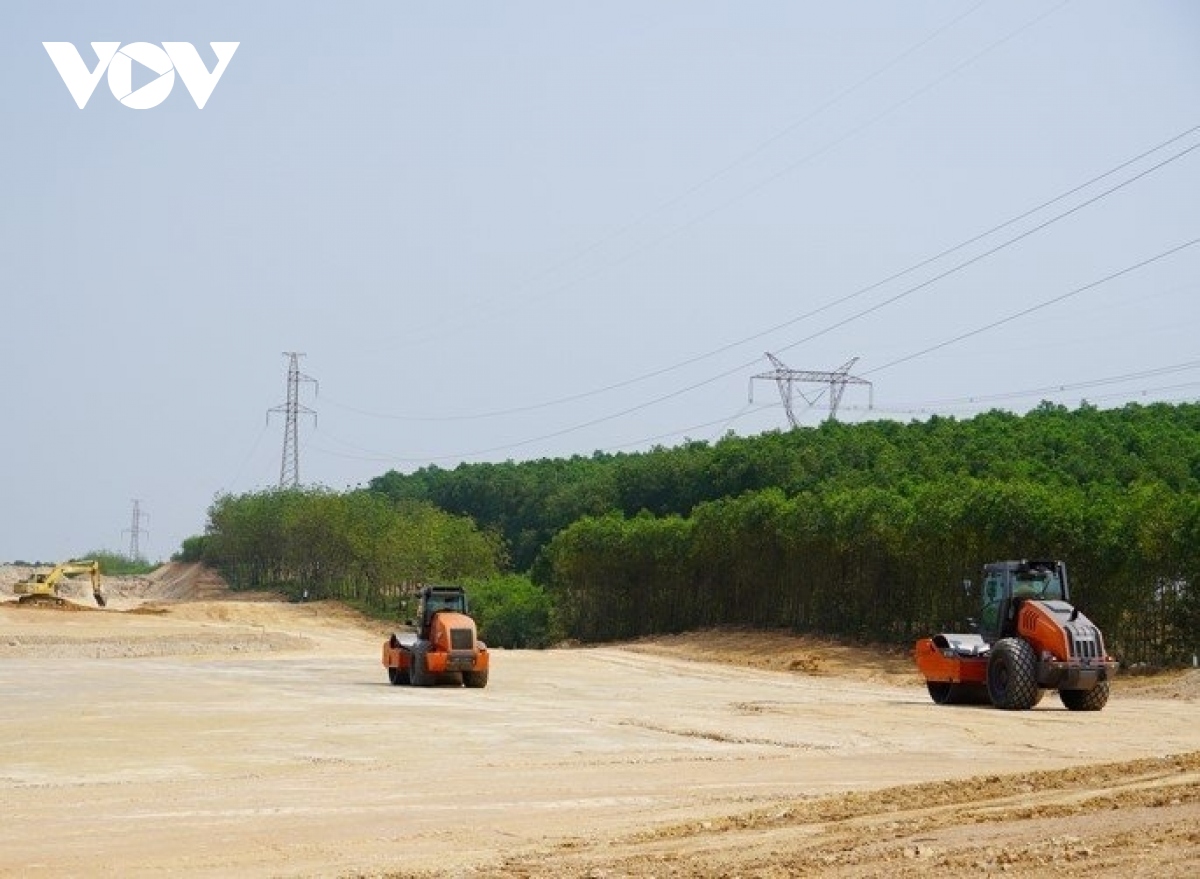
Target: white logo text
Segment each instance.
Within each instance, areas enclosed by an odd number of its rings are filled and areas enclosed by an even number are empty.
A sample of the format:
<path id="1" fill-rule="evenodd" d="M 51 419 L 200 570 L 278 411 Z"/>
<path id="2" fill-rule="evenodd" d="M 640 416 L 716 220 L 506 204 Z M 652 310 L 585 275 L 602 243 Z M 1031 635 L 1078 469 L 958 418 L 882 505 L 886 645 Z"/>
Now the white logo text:
<path id="1" fill-rule="evenodd" d="M 97 57 L 97 64 L 91 71 L 72 42 L 44 42 L 43 45 L 79 108 L 85 107 L 106 70 L 111 93 L 124 106 L 134 109 L 148 109 L 159 105 L 170 93 L 174 85 L 176 71 L 199 109 L 204 108 L 240 42 L 209 42 L 217 60 L 215 67 L 209 72 L 193 44 L 185 42 L 163 42 L 161 46 L 144 42 L 136 42 L 123 45 L 117 42 L 92 42 L 91 46 Z M 137 89 L 133 88 L 133 61 L 145 67 L 158 76 Z"/>

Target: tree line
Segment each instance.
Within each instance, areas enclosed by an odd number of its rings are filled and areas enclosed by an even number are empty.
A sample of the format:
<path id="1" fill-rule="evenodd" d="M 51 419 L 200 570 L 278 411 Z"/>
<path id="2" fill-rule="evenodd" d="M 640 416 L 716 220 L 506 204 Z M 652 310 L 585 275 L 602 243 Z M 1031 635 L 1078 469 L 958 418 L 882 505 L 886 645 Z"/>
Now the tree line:
<path id="1" fill-rule="evenodd" d="M 1200 499 L 1167 492 L 1161 485 L 1086 489 L 961 476 L 923 483 L 906 492 L 865 487 L 804 492 L 790 497 L 774 488 L 699 505 L 689 516 L 611 515 L 581 519 L 551 540 L 535 572 L 550 590 L 565 630 L 588 642 L 723 625 L 777 627 L 867 641 L 904 642 L 938 631 L 962 631 L 978 605 L 958 585 L 964 577 L 976 577 L 985 561 L 1027 558 L 1066 558 L 1075 602 L 1104 630 L 1110 650 L 1127 662 L 1186 663 L 1200 645 Z"/>
<path id="2" fill-rule="evenodd" d="M 452 515 L 428 503 L 409 501 L 395 502 L 379 494 L 361 490 L 341 493 L 321 488 L 295 488 L 219 496 L 210 507 L 205 535 L 186 539 L 179 557 L 183 560 L 202 560 L 221 570 L 233 589 L 277 590 L 295 597 L 343 599 L 369 611 L 404 613 L 404 604 L 418 584 L 493 576 L 506 565 L 501 537 L 481 529 L 467 517 Z"/>
<path id="3" fill-rule="evenodd" d="M 993 559 L 1049 557 L 1068 561 L 1076 603 L 1103 627 L 1112 651 L 1127 662 L 1187 662 L 1200 646 L 1200 406 L 1158 404 L 1109 410 L 1044 405 L 1023 416 L 995 411 L 967 419 L 837 424 L 624 454 L 479 464 L 382 474 L 364 490 L 293 489 L 220 496 L 213 502 L 205 535 L 185 541 L 182 556 L 214 563 L 236 588 L 268 588 L 346 600 L 374 613 L 403 617 L 405 598 L 419 582 L 472 582 L 476 614 L 509 646 L 541 646 L 562 637 L 599 641 L 718 625 L 773 627 L 876 641 L 904 641 L 925 633 L 961 627 L 973 608 L 958 584 Z"/>
<path id="4" fill-rule="evenodd" d="M 422 469 L 408 475 L 392 471 L 371 481 L 371 490 L 396 501 L 425 501 L 502 535 L 514 568 L 528 571 L 551 595 L 561 633 L 588 641 L 722 624 L 772 626 L 875 640 L 901 640 L 961 623 L 971 607 L 957 584 L 992 559 L 1047 557 L 1067 559 L 1078 603 L 1105 629 L 1111 650 L 1128 661 L 1166 662 L 1187 660 L 1200 646 L 1200 507 L 1200 405 L 1162 404 L 1107 410 L 1043 405 L 1024 416 L 995 411 L 962 421 L 937 416 L 924 421 L 838 424 L 633 453 Z"/>
<path id="5" fill-rule="evenodd" d="M 233 589 L 278 591 L 296 600 L 339 599 L 377 617 L 401 622 L 416 616 L 416 593 L 422 584 L 447 582 L 467 584 L 472 614 L 484 640 L 496 647 L 545 647 L 558 637 L 546 592 L 526 576 L 509 572 L 503 540 L 497 533 L 482 529 L 468 517 L 450 514 L 425 501 L 393 500 L 365 489 L 341 493 L 322 488 L 294 488 L 221 495 L 210 506 L 205 534 L 186 539 L 177 560 L 204 562 L 220 570 Z"/>

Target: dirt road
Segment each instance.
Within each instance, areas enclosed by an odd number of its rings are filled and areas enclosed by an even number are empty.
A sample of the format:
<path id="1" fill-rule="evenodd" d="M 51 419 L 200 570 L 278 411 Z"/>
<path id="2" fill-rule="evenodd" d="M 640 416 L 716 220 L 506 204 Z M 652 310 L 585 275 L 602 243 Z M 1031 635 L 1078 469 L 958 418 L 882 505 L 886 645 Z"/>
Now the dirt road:
<path id="1" fill-rule="evenodd" d="M 178 569 L 155 580 L 107 585 L 109 610 L 50 610 L 0 603 L 0 803 L 0 875 L 9 876 L 753 876 L 900 876 L 969 870 L 1014 875 L 1191 876 L 1200 858 L 1200 679 L 1191 673 L 1153 682 L 1121 682 L 1104 712 L 1068 713 L 1051 697 L 1029 713 L 934 706 L 902 656 L 854 664 L 854 653 L 825 645 L 736 635 L 587 649 L 496 653 L 487 689 L 391 687 L 377 659 L 384 630 L 334 605 L 225 600 L 219 586 Z M 730 666 L 729 653 L 757 655 L 761 668 Z M 706 645 L 710 661 L 692 659 Z"/>

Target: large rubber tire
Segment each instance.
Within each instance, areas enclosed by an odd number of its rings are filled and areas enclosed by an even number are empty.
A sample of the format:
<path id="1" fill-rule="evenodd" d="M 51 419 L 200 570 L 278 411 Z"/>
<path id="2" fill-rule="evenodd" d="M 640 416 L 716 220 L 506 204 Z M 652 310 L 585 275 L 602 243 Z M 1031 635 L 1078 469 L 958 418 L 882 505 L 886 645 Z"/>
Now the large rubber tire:
<path id="1" fill-rule="evenodd" d="M 391 684 L 396 686 L 409 684 L 409 673 L 408 669 L 388 666 L 388 672 L 389 680 Z"/>
<path id="2" fill-rule="evenodd" d="M 1074 711 L 1099 711 L 1107 704 L 1110 692 L 1110 686 L 1108 681 L 1102 681 L 1090 690 L 1059 690 L 1059 696 L 1064 706 L 1068 709 Z"/>
<path id="3" fill-rule="evenodd" d="M 1035 653 L 1029 643 L 1020 638 L 1004 638 L 995 643 L 991 649 L 987 673 L 987 688 L 992 704 L 999 708 L 1010 710 L 1026 710 L 1039 703 L 1041 695 L 1037 682 L 1037 662 Z"/>
<path id="4" fill-rule="evenodd" d="M 489 673 L 487 669 L 479 671 L 464 671 L 462 674 L 463 685 L 467 688 L 483 688 L 487 686 Z"/>
<path id="5" fill-rule="evenodd" d="M 434 676 L 428 671 L 426 651 L 422 649 L 415 649 L 411 652 L 410 682 L 412 686 L 421 687 L 431 686 L 434 682 Z"/>

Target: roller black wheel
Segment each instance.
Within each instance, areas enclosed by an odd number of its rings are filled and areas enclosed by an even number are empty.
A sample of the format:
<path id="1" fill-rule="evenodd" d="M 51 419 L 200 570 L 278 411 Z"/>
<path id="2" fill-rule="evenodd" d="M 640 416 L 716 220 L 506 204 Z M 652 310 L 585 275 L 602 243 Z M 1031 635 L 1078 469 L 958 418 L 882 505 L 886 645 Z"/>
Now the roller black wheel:
<path id="1" fill-rule="evenodd" d="M 392 685 L 407 685 L 409 682 L 409 674 L 408 669 L 388 666 L 388 672 L 389 680 Z"/>
<path id="2" fill-rule="evenodd" d="M 1090 690 L 1059 690 L 1059 696 L 1064 706 L 1073 711 L 1099 711 L 1107 704 L 1110 692 L 1110 686 L 1108 681 L 1102 681 Z"/>
<path id="3" fill-rule="evenodd" d="M 434 676 L 428 672 L 426 651 L 420 649 L 414 649 L 411 654 L 410 682 L 413 686 L 422 687 L 431 686 L 434 682 Z"/>
<path id="4" fill-rule="evenodd" d="M 464 671 L 462 674 L 463 683 L 466 688 L 482 688 L 486 687 L 488 680 L 488 669 L 478 671 Z"/>
<path id="5" fill-rule="evenodd" d="M 963 704 L 990 704 L 990 699 L 985 686 L 972 684 L 927 681 L 927 689 L 932 700 L 939 705 Z"/>
<path id="6" fill-rule="evenodd" d="M 1004 638 L 992 645 L 987 672 L 987 688 L 992 704 L 999 708 L 1013 710 L 1023 710 L 1031 708 L 1039 702 L 1041 694 L 1037 684 L 1037 661 L 1032 647 L 1021 638 Z"/>
<path id="7" fill-rule="evenodd" d="M 927 690 L 933 702 L 940 705 L 952 704 L 955 702 L 954 695 L 955 686 L 953 684 L 946 682 L 927 681 Z"/>

